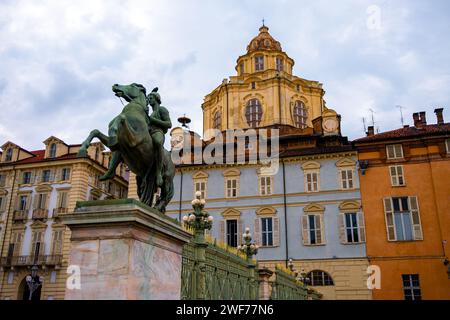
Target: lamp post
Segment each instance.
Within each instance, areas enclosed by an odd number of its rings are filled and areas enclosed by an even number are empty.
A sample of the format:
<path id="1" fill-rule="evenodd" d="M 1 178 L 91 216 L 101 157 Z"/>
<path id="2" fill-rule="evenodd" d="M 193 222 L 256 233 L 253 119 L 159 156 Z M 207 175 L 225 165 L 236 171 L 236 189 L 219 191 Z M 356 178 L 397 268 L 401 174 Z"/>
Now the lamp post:
<path id="1" fill-rule="evenodd" d="M 195 199 L 191 202 L 194 210 L 194 212 L 189 215 L 183 217 L 183 223 L 194 230 L 194 239 L 193 243 L 194 247 L 194 253 L 197 263 L 193 271 L 194 272 L 193 279 L 194 281 L 193 286 L 195 289 L 193 299 L 205 299 L 206 295 L 206 249 L 208 245 L 205 240 L 205 230 L 209 230 L 212 228 L 213 218 L 206 211 L 202 211 L 205 205 L 205 200 L 201 198 L 201 192 L 197 191 L 195 194 Z"/>
<path id="2" fill-rule="evenodd" d="M 31 269 L 31 275 L 27 275 L 26 278 L 26 282 L 28 286 L 29 290 L 29 300 L 32 300 L 32 296 L 35 291 L 42 285 L 43 281 L 44 280 L 42 276 L 38 276 L 37 274 L 38 270 L 38 266 L 34 265 L 33 265 Z"/>
<path id="3" fill-rule="evenodd" d="M 259 248 L 257 244 L 252 241 L 252 237 L 250 233 L 250 229 L 247 227 L 243 236 L 244 243 L 243 244 L 238 246 L 237 249 L 241 252 L 245 254 L 248 260 L 250 260 L 253 256 L 257 254 Z"/>

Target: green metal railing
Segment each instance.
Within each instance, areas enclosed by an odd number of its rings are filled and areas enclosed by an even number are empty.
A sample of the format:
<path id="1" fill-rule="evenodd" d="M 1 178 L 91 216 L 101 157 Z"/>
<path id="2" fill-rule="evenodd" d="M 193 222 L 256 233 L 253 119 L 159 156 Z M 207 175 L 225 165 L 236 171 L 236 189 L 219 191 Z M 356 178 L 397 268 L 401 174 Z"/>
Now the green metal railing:
<path id="1" fill-rule="evenodd" d="M 299 281 L 292 275 L 276 267 L 275 274 L 275 279 L 272 283 L 272 289 L 271 300 L 307 300 L 308 298 L 307 288 Z"/>

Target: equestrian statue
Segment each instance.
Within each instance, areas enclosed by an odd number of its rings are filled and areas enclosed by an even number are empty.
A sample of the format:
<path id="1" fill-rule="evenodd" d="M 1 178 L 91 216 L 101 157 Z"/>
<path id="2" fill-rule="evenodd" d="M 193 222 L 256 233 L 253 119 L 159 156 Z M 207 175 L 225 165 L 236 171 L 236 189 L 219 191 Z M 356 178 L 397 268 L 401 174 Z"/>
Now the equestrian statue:
<path id="1" fill-rule="evenodd" d="M 82 144 L 78 153 L 77 157 L 86 157 L 88 147 L 93 139 L 97 138 L 112 151 L 112 158 L 107 172 L 98 179 L 102 181 L 110 179 L 114 177 L 116 169 L 121 162 L 125 163 L 132 172 L 136 174 L 137 189 L 140 201 L 152 207 L 154 195 L 159 194 L 156 198 L 154 208 L 164 213 L 167 205 L 173 197 L 174 191 L 173 179 L 175 174 L 175 167 L 170 154 L 164 147 L 165 134 L 172 125 L 168 110 L 161 105 L 161 97 L 156 87 L 147 96 L 145 87 L 140 84 L 133 83 L 129 85 L 123 85 L 113 84 L 112 90 L 118 98 L 123 98 L 128 102 L 124 107 L 121 113 L 109 123 L 108 135 L 103 134 L 98 129 L 93 130 Z M 149 103 L 153 113 L 149 114 Z"/>

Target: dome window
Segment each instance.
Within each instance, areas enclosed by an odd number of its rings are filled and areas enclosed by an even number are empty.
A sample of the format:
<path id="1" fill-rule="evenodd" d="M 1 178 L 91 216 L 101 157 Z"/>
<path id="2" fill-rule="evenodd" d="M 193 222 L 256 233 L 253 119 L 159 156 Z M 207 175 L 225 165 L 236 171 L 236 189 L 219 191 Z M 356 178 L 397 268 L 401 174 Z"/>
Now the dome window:
<path id="1" fill-rule="evenodd" d="M 262 117 L 262 107 L 260 101 L 257 99 L 252 99 L 248 101 L 246 108 L 246 118 L 247 122 L 250 127 L 255 128 L 260 124 Z"/>
<path id="2" fill-rule="evenodd" d="M 299 128 L 303 129 L 307 127 L 306 120 L 307 122 L 307 110 L 304 103 L 301 101 L 297 100 L 294 105 L 293 111 L 293 115 L 295 126 Z"/>
<path id="3" fill-rule="evenodd" d="M 262 56 L 255 56 L 255 71 L 260 71 L 264 70 L 264 57 Z"/>

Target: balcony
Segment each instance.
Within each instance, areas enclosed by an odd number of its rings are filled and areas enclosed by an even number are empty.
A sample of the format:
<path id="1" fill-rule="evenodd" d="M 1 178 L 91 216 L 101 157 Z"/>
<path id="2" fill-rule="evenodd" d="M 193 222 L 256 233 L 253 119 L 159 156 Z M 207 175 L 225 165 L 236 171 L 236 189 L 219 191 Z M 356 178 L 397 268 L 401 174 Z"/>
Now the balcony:
<path id="1" fill-rule="evenodd" d="M 25 222 L 27 219 L 28 212 L 25 210 L 15 210 L 13 214 L 13 222 Z"/>
<path id="2" fill-rule="evenodd" d="M 0 267 L 13 267 L 30 266 L 34 265 L 49 266 L 60 266 L 62 263 L 62 255 L 60 254 L 58 255 L 49 255 L 27 256 L 18 256 L 2 257 L 0 261 Z"/>
<path id="3" fill-rule="evenodd" d="M 53 211 L 53 218 L 57 218 L 61 215 L 67 213 L 68 213 L 68 208 L 61 207 L 59 208 L 54 208 Z"/>
<path id="4" fill-rule="evenodd" d="M 33 211 L 32 218 L 35 219 L 47 219 L 48 215 L 48 209 L 34 209 Z"/>

